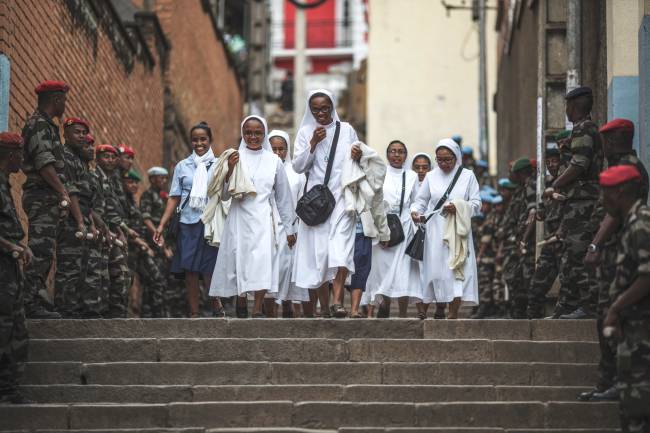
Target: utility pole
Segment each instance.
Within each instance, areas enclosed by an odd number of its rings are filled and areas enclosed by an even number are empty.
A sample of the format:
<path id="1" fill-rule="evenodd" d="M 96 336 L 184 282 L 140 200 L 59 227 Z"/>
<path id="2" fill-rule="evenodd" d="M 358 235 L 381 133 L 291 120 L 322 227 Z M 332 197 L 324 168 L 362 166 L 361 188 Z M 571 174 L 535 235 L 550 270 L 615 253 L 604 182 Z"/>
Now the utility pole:
<path id="1" fill-rule="evenodd" d="M 305 93 L 306 57 L 306 11 L 301 7 L 295 7 L 294 38 L 295 49 L 294 62 L 294 131 L 297 133 L 299 127 L 302 119 L 304 107 Z"/>
<path id="2" fill-rule="evenodd" d="M 481 159 L 489 162 L 489 126 L 487 109 L 487 85 L 486 46 L 486 0 L 478 0 L 478 16 L 479 38 L 479 148 Z"/>
<path id="3" fill-rule="evenodd" d="M 567 4 L 567 66 L 566 91 L 568 92 L 580 86 L 581 78 L 581 67 L 582 57 L 581 42 L 582 34 L 581 30 L 582 0 L 569 0 Z"/>
<path id="4" fill-rule="evenodd" d="M 546 63 L 547 47 L 547 0 L 538 0 L 538 29 L 537 46 L 538 66 L 537 70 L 538 74 L 538 80 L 536 106 L 536 156 L 537 162 L 536 185 L 536 205 L 539 210 L 543 199 L 543 193 L 545 189 L 546 165 L 545 167 L 546 135 L 546 115 L 545 111 L 547 88 L 547 67 Z M 543 221 L 536 221 L 536 249 L 535 254 L 536 260 L 539 256 L 542 248 L 537 245 L 545 238 L 544 225 Z"/>

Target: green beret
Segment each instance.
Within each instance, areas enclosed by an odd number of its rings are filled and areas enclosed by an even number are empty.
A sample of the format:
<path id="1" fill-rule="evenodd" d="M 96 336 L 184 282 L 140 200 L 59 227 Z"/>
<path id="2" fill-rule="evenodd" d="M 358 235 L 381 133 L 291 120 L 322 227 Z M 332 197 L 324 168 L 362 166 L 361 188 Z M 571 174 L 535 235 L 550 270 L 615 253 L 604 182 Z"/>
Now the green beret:
<path id="1" fill-rule="evenodd" d="M 532 165 L 529 158 L 518 158 L 514 163 L 512 167 L 512 171 L 515 172 L 523 170 L 532 167 Z"/>
<path id="2" fill-rule="evenodd" d="M 142 179 L 140 174 L 135 170 L 132 169 L 125 173 L 123 177 L 125 179 L 129 179 L 134 180 L 140 182 Z"/>
<path id="3" fill-rule="evenodd" d="M 571 131 L 569 130 L 565 130 L 556 134 L 554 138 L 557 141 L 570 137 L 571 133 Z"/>

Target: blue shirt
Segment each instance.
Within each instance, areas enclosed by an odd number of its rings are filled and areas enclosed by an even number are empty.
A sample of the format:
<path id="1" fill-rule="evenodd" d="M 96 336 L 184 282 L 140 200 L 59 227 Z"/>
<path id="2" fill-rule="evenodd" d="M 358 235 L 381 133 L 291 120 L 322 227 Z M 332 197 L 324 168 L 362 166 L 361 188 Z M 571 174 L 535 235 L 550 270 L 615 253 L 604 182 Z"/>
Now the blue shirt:
<path id="1" fill-rule="evenodd" d="M 196 168 L 191 156 L 177 163 L 174 171 L 169 193 L 170 197 L 176 197 L 180 196 L 179 206 L 183 206 L 191 191 L 193 183 L 193 178 Z M 182 209 L 181 214 L 180 222 L 184 224 L 193 224 L 199 222 L 203 211 L 191 208 L 188 201 Z M 214 168 L 216 164 L 212 163 L 208 170 L 208 185 L 213 176 Z"/>

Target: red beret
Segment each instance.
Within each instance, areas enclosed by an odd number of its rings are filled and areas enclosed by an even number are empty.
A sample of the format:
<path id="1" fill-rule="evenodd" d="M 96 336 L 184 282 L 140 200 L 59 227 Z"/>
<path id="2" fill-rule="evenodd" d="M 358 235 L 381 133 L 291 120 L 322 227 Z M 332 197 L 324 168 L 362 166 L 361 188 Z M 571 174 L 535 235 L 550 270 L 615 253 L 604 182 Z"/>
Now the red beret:
<path id="1" fill-rule="evenodd" d="M 116 154 L 117 156 L 118 152 L 117 149 L 113 146 L 109 144 L 103 144 L 96 147 L 96 152 L 97 154 L 106 152 Z"/>
<path id="2" fill-rule="evenodd" d="M 51 80 L 47 80 L 40 83 L 35 89 L 35 93 L 38 94 L 48 92 L 68 92 L 71 88 L 64 82 Z"/>
<path id="3" fill-rule="evenodd" d="M 634 123 L 629 120 L 620 118 L 616 118 L 607 123 L 600 128 L 599 132 L 602 133 L 613 131 L 625 131 L 634 132 Z"/>
<path id="4" fill-rule="evenodd" d="M 537 167 L 537 159 L 533 158 L 531 158 L 530 161 L 532 167 L 535 168 Z"/>
<path id="5" fill-rule="evenodd" d="M 90 134 L 87 134 L 85 138 L 86 138 L 86 142 L 90 144 L 94 144 L 95 142 L 94 136 L 93 135 L 89 133 Z"/>
<path id="6" fill-rule="evenodd" d="M 633 165 L 626 164 L 612 167 L 600 173 L 600 185 L 604 187 L 613 187 L 631 181 L 641 181 L 641 176 L 639 170 Z"/>
<path id="7" fill-rule="evenodd" d="M 79 118 L 73 117 L 69 117 L 71 118 L 66 118 L 63 123 L 64 128 L 71 126 L 75 124 L 79 124 L 84 126 L 89 130 L 90 130 L 90 126 L 88 122 L 86 120 Z"/>
<path id="8" fill-rule="evenodd" d="M 131 147 L 125 144 L 119 144 L 117 147 L 119 151 L 120 154 L 125 154 L 134 158 L 135 156 L 135 150 Z"/>
<path id="9" fill-rule="evenodd" d="M 9 132 L 0 132 L 0 147 L 11 149 L 18 149 L 22 148 L 24 142 L 22 137 L 18 134 Z"/>

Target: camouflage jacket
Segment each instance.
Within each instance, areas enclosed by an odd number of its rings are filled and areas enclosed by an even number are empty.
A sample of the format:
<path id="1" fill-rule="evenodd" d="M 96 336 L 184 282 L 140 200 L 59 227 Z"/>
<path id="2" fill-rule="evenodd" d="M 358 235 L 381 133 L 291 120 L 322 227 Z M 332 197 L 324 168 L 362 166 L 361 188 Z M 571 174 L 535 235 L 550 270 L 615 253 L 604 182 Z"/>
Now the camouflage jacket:
<path id="1" fill-rule="evenodd" d="M 145 227 L 143 218 L 141 212 L 135 199 L 131 194 L 125 192 L 123 201 L 126 218 L 126 222 L 129 227 L 134 230 L 142 237 L 146 237 L 143 231 Z"/>
<path id="2" fill-rule="evenodd" d="M 498 247 L 496 237 L 497 226 L 498 227 L 503 217 L 504 216 L 492 210 L 488 215 L 479 230 L 478 238 L 478 242 L 481 246 L 486 245 L 482 258 L 482 263 L 493 263 Z"/>
<path id="3" fill-rule="evenodd" d="M 544 212 L 544 225 L 545 235 L 547 238 L 556 234 L 560 226 L 562 218 L 562 202 L 549 198 L 544 198 L 541 204 L 541 207 Z M 551 187 L 555 179 L 555 178 L 549 175 L 546 180 L 546 187 Z"/>
<path id="4" fill-rule="evenodd" d="M 527 205 L 526 198 L 526 190 L 525 186 L 520 186 L 515 191 L 507 207 L 502 220 L 497 231 L 497 237 L 503 244 L 506 249 L 515 247 L 519 231 L 519 223 L 522 213 L 525 213 Z"/>
<path id="5" fill-rule="evenodd" d="M 166 200 L 160 196 L 160 192 L 151 187 L 142 194 L 140 200 L 140 209 L 143 219 L 150 219 L 155 226 L 159 224 L 166 206 Z"/>
<path id="6" fill-rule="evenodd" d="M 49 164 L 53 165 L 62 183 L 66 183 L 65 173 L 64 150 L 60 139 L 59 128 L 49 116 L 37 110 L 28 119 L 22 131 L 22 136 L 24 140 L 24 161 L 22 169 L 26 177 L 23 187 L 24 191 L 35 189 L 41 191 L 45 194 L 50 194 L 54 195 L 55 193 L 40 175 L 38 171 Z"/>
<path id="7" fill-rule="evenodd" d="M 91 210 L 96 206 L 98 198 L 97 183 L 92 179 L 92 175 L 87 165 L 67 144 L 64 148 L 64 158 L 66 166 L 65 170 L 67 182 L 67 189 L 70 195 L 75 195 L 78 197 L 81 211 L 84 216 L 88 216 Z"/>
<path id="8" fill-rule="evenodd" d="M 607 167 L 612 167 L 620 165 L 635 165 L 641 174 L 642 178 L 641 187 L 639 191 L 639 197 L 642 201 L 642 203 L 647 203 L 649 187 L 648 173 L 644 165 L 637 156 L 635 151 L 633 150 L 629 153 L 612 155 L 606 159 Z M 592 214 L 591 219 L 594 227 L 597 227 L 604 218 L 606 213 L 602 203 L 602 198 L 599 198 L 598 202 Z M 604 243 L 603 247 L 607 246 L 615 249 L 615 247 L 621 234 L 621 227 L 615 235 Z"/>
<path id="9" fill-rule="evenodd" d="M 22 240 L 25 234 L 21 225 L 18 219 L 14 203 L 11 194 L 11 190 L 8 177 L 4 172 L 0 171 L 0 237 L 1 237 L 10 242 L 16 243 Z"/>
<path id="10" fill-rule="evenodd" d="M 116 227 L 120 226 L 124 219 L 125 212 L 118 194 L 114 180 L 114 176 L 109 176 L 103 171 L 101 167 L 97 167 L 96 171 L 101 187 L 103 194 L 104 209 L 102 217 L 111 230 L 114 231 Z"/>
<path id="11" fill-rule="evenodd" d="M 597 200 L 599 197 L 600 189 L 598 183 L 599 179 L 599 175 L 604 166 L 604 158 L 602 142 L 597 125 L 588 118 L 585 120 L 575 123 L 570 138 L 571 165 L 579 167 L 583 169 L 582 174 L 575 180 L 563 188 L 566 193 L 569 200 Z"/>
<path id="12" fill-rule="evenodd" d="M 623 230 L 618 246 L 616 264 L 616 276 L 610 287 L 610 297 L 613 301 L 630 287 L 639 275 L 650 275 L 650 208 L 642 204 L 639 199 L 630 210 L 623 225 Z M 650 319 L 650 297 L 647 296 L 640 301 L 621 312 L 621 319 Z"/>

